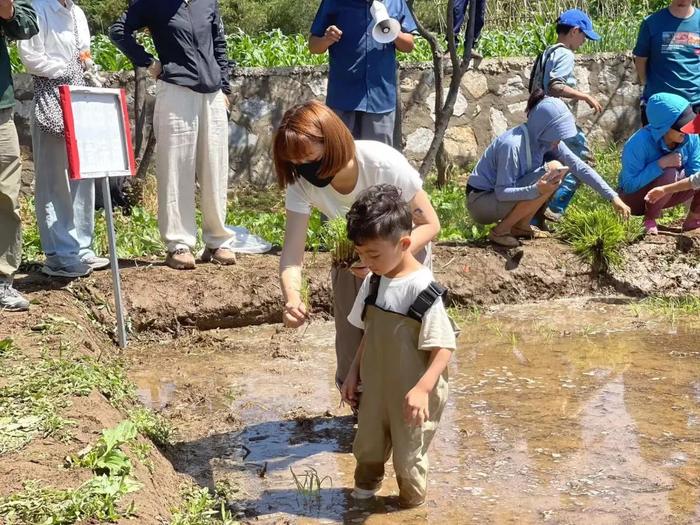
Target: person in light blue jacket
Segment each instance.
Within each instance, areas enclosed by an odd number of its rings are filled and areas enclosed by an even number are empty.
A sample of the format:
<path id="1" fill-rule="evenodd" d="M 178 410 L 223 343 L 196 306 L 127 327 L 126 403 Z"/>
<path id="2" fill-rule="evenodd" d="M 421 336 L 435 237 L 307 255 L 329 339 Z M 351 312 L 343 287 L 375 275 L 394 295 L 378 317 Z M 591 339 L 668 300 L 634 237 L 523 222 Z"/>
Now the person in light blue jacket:
<path id="1" fill-rule="evenodd" d="M 468 180 L 467 191 L 467 207 L 470 214 L 477 223 L 484 224 L 499 223 L 491 230 L 490 237 L 493 243 L 508 247 L 519 246 L 518 237 L 533 238 L 537 232 L 529 225 L 538 210 L 542 213 L 547 203 L 560 184 L 562 177 L 569 172 L 582 182 L 586 183 L 607 200 L 625 217 L 629 215 L 630 209 L 600 175 L 573 153 L 562 141 L 577 134 L 574 116 L 564 102 L 557 98 L 544 96 L 544 92 L 539 88 L 531 94 L 526 111 L 528 118 L 526 123 L 507 131 L 498 137 L 489 145 L 477 164 Z M 545 164 L 545 153 L 553 159 Z"/>
<path id="2" fill-rule="evenodd" d="M 634 133 L 625 144 L 622 156 L 622 167 L 619 177 L 621 199 L 631 207 L 633 214 L 643 216 L 645 229 L 650 234 L 658 234 L 656 221 L 664 209 L 677 206 L 692 198 L 690 210 L 683 226 L 684 232 L 700 226 L 700 190 L 691 190 L 668 195 L 653 201 L 645 200 L 646 195 L 654 188 L 671 184 L 700 171 L 700 137 L 694 133 L 693 122 L 695 115 L 689 102 L 681 96 L 668 93 L 657 93 L 649 98 L 646 109 L 649 124 Z"/>

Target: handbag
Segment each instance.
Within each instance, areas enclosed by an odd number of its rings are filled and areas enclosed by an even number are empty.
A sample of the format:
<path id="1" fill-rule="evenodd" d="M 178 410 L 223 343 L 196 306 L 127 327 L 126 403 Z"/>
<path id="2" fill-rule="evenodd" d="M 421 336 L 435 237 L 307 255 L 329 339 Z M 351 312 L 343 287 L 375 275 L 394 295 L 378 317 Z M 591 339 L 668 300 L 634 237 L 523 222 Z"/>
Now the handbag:
<path id="1" fill-rule="evenodd" d="M 77 26 L 74 10 L 71 9 L 75 47 L 75 54 L 68 64 L 66 75 L 55 79 L 32 75 L 34 86 L 34 114 L 36 123 L 42 132 L 57 136 L 64 136 L 64 128 L 63 113 L 60 103 L 59 86 L 63 85 L 84 86 L 83 68 L 81 64 Z"/>

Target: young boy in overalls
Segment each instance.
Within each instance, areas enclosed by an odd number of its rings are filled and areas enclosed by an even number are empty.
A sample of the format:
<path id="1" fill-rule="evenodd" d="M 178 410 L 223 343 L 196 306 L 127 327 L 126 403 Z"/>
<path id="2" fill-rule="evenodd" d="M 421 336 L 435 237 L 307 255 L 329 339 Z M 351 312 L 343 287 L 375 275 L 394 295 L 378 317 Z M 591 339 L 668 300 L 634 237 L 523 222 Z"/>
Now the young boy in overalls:
<path id="1" fill-rule="evenodd" d="M 411 252 L 412 213 L 395 186 L 377 185 L 362 192 L 347 214 L 349 239 L 353 242 L 362 261 L 372 272 L 364 281 L 348 319 L 354 325 L 364 330 L 364 336 L 342 389 L 343 399 L 353 406 L 359 405 L 358 428 L 353 447 L 357 462 L 353 495 L 357 499 L 372 498 L 379 489 L 384 476 L 385 464 L 393 450 L 393 463 L 399 488 L 399 504 L 404 507 L 415 507 L 425 502 L 428 467 L 428 448 L 437 428 L 448 395 L 447 364 L 456 345 L 455 330 L 442 301 L 445 289 L 433 281 L 432 272 L 415 259 Z M 361 398 L 357 390 L 361 383 Z"/>

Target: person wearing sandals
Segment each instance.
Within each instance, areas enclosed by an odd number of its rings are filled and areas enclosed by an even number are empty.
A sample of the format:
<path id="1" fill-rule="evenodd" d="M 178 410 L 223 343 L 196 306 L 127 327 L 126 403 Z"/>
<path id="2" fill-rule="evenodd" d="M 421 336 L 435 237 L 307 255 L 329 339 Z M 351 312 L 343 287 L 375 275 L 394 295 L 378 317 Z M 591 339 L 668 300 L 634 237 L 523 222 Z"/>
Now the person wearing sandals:
<path id="1" fill-rule="evenodd" d="M 633 214 L 643 216 L 645 231 L 651 235 L 659 234 L 656 221 L 664 209 L 682 205 L 686 201 L 691 200 L 688 214 L 682 226 L 683 232 L 700 228 L 700 191 L 679 183 L 691 175 L 700 171 L 700 138 L 697 134 L 700 128 L 696 123 L 695 114 L 689 101 L 678 95 L 667 93 L 657 93 L 649 98 L 646 109 L 648 124 L 630 137 L 623 148 L 622 167 L 619 177 L 621 197 L 631 208 Z M 659 191 L 652 191 L 658 187 L 664 187 L 664 195 L 657 198 Z M 678 192 L 666 191 L 669 186 L 686 190 Z"/>
<path id="2" fill-rule="evenodd" d="M 67 159 L 62 116 L 57 89 L 60 84 L 85 85 L 84 74 L 85 65 L 84 61 L 90 47 L 90 34 L 86 18 L 82 10 L 70 0 L 34 0 L 33 5 L 36 12 L 39 32 L 30 39 L 18 42 L 19 56 L 27 71 L 34 77 L 34 105 L 31 127 L 35 177 L 35 208 L 42 249 L 46 257 L 42 272 L 50 276 L 72 278 L 86 276 L 94 270 L 109 267 L 109 259 L 97 256 L 92 248 L 94 230 L 95 188 L 94 179 L 69 181 L 67 170 Z"/>
<path id="3" fill-rule="evenodd" d="M 287 216 L 284 243 L 280 260 L 280 281 L 284 301 L 283 320 L 288 327 L 299 327 L 307 320 L 309 315 L 301 298 L 302 267 L 310 214 L 314 207 L 329 218 L 344 217 L 361 191 L 381 183 L 397 186 L 413 213 L 414 228 L 411 234 L 411 250 L 424 265 L 430 266 L 430 242 L 439 234 L 440 222 L 427 194 L 423 189 L 420 176 L 403 155 L 388 145 L 377 141 L 355 140 L 341 119 L 327 106 L 316 100 L 290 108 L 284 115 L 273 140 L 273 155 L 276 173 L 280 186 L 286 189 L 285 207 Z M 339 389 L 347 375 L 362 337 L 362 331 L 347 320 L 364 277 L 368 274 L 367 268 L 333 268 L 331 275 L 336 336 L 335 341 L 337 362 L 336 383 Z"/>
<path id="4" fill-rule="evenodd" d="M 467 208 L 474 221 L 480 224 L 497 223 L 488 236 L 492 242 L 505 247 L 515 247 L 519 245 L 518 237 L 531 238 L 545 234 L 529 226 L 536 213 L 542 213 L 567 171 L 591 187 L 612 204 L 623 217 L 629 216 L 630 209 L 600 175 L 570 151 L 562 141 L 576 135 L 577 131 L 574 117 L 564 102 L 557 98 L 544 96 L 544 92 L 540 89 L 531 94 L 526 108 L 527 122 L 500 135 L 487 148 L 467 181 Z M 553 159 L 545 164 L 545 153 Z"/>
<path id="5" fill-rule="evenodd" d="M 152 77 L 157 79 L 154 118 L 154 131 L 156 139 L 156 174 L 158 189 L 158 220 L 161 236 L 167 247 L 166 265 L 176 269 L 191 269 L 196 266 L 192 251 L 196 245 L 197 227 L 195 216 L 195 177 L 199 184 L 202 219 L 202 235 L 205 246 L 202 261 L 228 265 L 236 263 L 235 253 L 230 246 L 235 234 L 225 226 L 229 167 L 227 112 L 231 90 L 229 82 L 229 67 L 224 30 L 216 0 L 135 0 L 117 22 L 110 27 L 110 39 L 136 66 L 147 67 Z M 152 56 L 136 41 L 134 33 L 148 27 L 159 58 Z"/>
<path id="6" fill-rule="evenodd" d="M 0 311 L 26 311 L 29 307 L 29 301 L 13 287 L 13 276 L 20 266 L 22 251 L 21 224 L 19 198 L 21 183 L 21 160 L 19 143 L 13 117 L 13 110 L 15 102 L 11 68 L 7 46 L 7 39 L 23 40 L 31 38 L 39 31 L 35 12 L 29 0 L 16 0 L 0 3 L 0 28 L 2 32 L 0 39 L 0 77 L 3 86 L 0 90 Z"/>

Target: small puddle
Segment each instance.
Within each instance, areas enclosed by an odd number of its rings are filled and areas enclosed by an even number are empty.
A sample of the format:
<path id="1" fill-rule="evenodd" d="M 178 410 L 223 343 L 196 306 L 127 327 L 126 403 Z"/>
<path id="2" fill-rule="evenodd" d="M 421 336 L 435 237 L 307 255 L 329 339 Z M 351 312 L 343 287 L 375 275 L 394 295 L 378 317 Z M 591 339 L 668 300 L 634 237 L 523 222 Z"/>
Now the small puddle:
<path id="1" fill-rule="evenodd" d="M 240 488 L 232 503 L 246 519 L 260 523 L 588 523 L 699 523 L 700 515 L 700 322 L 671 322 L 660 316 L 635 314 L 631 306 L 582 300 L 499 308 L 486 315 L 463 322 L 459 348 L 450 365 L 450 400 L 432 447 L 428 502 L 418 510 L 399 511 L 395 504 L 396 484 L 390 467 L 378 500 L 361 506 L 347 496 L 353 484 L 354 459 L 352 455 L 353 422 L 347 409 L 338 407 L 339 397 L 333 383 L 333 323 L 314 322 L 307 330 L 291 336 L 275 327 L 260 327 L 198 335 L 176 349 L 157 344 L 146 348 L 132 370 L 142 400 L 172 418 L 184 438 L 170 457 L 177 469 L 212 487 L 216 481 L 227 480 Z M 293 476 L 302 484 L 314 474 L 323 480 L 320 490 L 306 495 L 298 490 Z"/>

